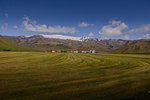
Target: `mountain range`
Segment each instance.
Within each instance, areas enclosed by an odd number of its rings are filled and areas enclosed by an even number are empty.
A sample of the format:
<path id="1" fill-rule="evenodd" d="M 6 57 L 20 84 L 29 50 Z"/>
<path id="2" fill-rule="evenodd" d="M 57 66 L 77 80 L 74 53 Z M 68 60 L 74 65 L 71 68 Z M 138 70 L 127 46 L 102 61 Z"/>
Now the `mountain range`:
<path id="1" fill-rule="evenodd" d="M 101 40 L 97 39 L 99 38 L 87 37 L 75 37 L 59 35 L 35 35 L 31 36 L 2 36 L 7 40 L 11 41 L 14 43 L 23 47 L 26 47 L 38 50 L 47 51 L 52 50 L 50 49 L 73 50 L 96 50 L 96 52 L 105 53 L 150 53 L 150 39 L 144 40 L 127 40 L 117 39 Z"/>
<path id="2" fill-rule="evenodd" d="M 110 50 L 114 50 L 120 47 L 126 43 L 128 41 L 124 40 L 99 40 L 96 38 L 82 37 L 79 39 L 78 40 L 64 39 L 55 38 L 45 37 L 41 35 L 36 35 L 28 37 L 22 36 L 5 36 L 3 37 L 14 42 L 20 45 L 25 46 L 32 48 L 34 48 L 40 50 L 47 50 L 45 51 L 52 49 L 68 49 L 75 50 L 73 49 L 78 50 L 89 50 L 93 49 L 97 51 L 98 52 L 109 52 Z"/>

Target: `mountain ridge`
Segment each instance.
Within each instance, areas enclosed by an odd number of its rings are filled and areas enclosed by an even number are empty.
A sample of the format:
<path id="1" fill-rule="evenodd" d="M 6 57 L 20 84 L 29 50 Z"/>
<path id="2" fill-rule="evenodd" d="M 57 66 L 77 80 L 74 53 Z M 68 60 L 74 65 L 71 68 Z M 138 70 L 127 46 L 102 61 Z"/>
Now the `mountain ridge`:
<path id="1" fill-rule="evenodd" d="M 27 37 L 23 36 L 4 36 L 5 38 L 14 42 L 18 44 L 23 46 L 27 46 L 31 48 L 41 49 L 41 50 L 58 49 L 71 49 L 84 50 L 88 50 L 93 49 L 99 52 L 109 52 L 111 50 L 118 48 L 123 45 L 124 45 L 126 41 L 124 40 L 100 40 L 96 38 L 86 37 L 84 37 L 80 38 L 80 41 L 73 40 L 67 39 L 48 38 L 46 38 L 40 35 L 36 35 Z"/>
<path id="2" fill-rule="evenodd" d="M 46 38 L 40 35 L 36 35 L 32 36 L 27 36 L 29 37 L 23 36 L 4 36 L 2 37 L 13 42 L 19 45 L 27 47 L 44 51 L 48 51 L 52 49 L 70 50 L 96 50 L 97 52 L 104 53 L 150 53 L 150 39 L 132 40 L 113 39 L 105 40 L 100 40 L 96 38 L 87 37 L 83 37 L 79 38 L 82 39 L 79 41 L 67 39 L 50 38 Z"/>

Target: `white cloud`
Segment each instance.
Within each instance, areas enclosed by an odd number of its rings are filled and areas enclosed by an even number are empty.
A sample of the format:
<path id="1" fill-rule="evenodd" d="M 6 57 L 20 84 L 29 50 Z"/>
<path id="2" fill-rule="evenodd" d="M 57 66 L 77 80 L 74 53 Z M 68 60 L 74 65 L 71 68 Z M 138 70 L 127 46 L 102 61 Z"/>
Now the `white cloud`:
<path id="1" fill-rule="evenodd" d="M 4 15 L 7 19 L 8 17 L 8 13 L 5 13 Z"/>
<path id="2" fill-rule="evenodd" d="M 77 25 L 80 27 L 87 27 L 92 25 L 94 24 L 88 24 L 87 22 L 83 22 Z"/>
<path id="3" fill-rule="evenodd" d="M 77 30 L 73 27 L 59 26 L 61 25 L 54 26 L 50 26 L 44 25 L 46 24 L 40 25 L 36 24 L 36 21 L 32 21 L 28 18 L 30 17 L 24 17 L 25 21 L 23 21 L 23 24 L 26 30 L 29 31 L 40 32 L 55 33 L 75 33 L 76 31 Z"/>
<path id="4" fill-rule="evenodd" d="M 16 25 L 13 26 L 14 29 L 18 29 L 18 26 Z"/>
<path id="5" fill-rule="evenodd" d="M 150 39 L 150 34 L 146 34 L 144 35 L 139 39 Z"/>
<path id="6" fill-rule="evenodd" d="M 95 34 L 91 32 L 90 34 L 89 32 L 89 36 L 93 36 Z"/>
<path id="7" fill-rule="evenodd" d="M 150 24 L 146 24 L 148 25 L 142 25 L 141 27 L 137 28 L 135 28 L 129 31 L 129 33 L 139 33 L 146 32 L 150 31 Z"/>
<path id="8" fill-rule="evenodd" d="M 118 25 L 122 22 L 120 21 L 116 21 L 114 20 L 110 22 L 110 24 L 114 25 Z"/>
<path id="9" fill-rule="evenodd" d="M 43 37 L 48 38 L 63 39 L 66 40 L 73 40 L 80 41 L 81 37 L 75 37 L 71 36 L 59 35 L 45 35 L 41 34 Z"/>
<path id="10" fill-rule="evenodd" d="M 122 39 L 127 40 L 129 40 L 130 37 L 127 35 L 125 37 L 124 35 Z"/>
<path id="11" fill-rule="evenodd" d="M 6 30 L 8 26 L 8 23 L 3 23 L 5 24 L 1 26 L 1 28 L 2 30 Z"/>
<path id="12" fill-rule="evenodd" d="M 122 35 L 122 32 L 123 30 L 128 28 L 128 27 L 124 22 L 118 21 L 114 21 L 110 22 L 110 23 L 111 24 L 103 26 L 101 30 L 99 31 L 99 35 L 100 34 L 104 37 L 109 37 L 118 36 Z"/>

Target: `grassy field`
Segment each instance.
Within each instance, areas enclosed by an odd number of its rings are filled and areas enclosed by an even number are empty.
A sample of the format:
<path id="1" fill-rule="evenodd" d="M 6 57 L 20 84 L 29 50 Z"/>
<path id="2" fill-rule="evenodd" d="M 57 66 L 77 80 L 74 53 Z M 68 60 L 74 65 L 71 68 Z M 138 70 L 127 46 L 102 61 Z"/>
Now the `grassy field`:
<path id="1" fill-rule="evenodd" d="M 110 54 L 85 54 L 63 53 L 57 53 L 35 52 L 0 52 L 0 100 L 149 100 L 150 96 L 150 55 L 144 55 Z"/>

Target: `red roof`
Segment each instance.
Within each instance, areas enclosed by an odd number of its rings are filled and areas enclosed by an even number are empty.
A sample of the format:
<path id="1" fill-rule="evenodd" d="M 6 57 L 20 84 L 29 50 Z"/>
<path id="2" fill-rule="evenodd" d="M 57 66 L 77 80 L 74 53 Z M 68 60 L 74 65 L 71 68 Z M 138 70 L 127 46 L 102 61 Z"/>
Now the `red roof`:
<path id="1" fill-rule="evenodd" d="M 52 49 L 51 51 L 58 51 L 53 49 Z"/>

